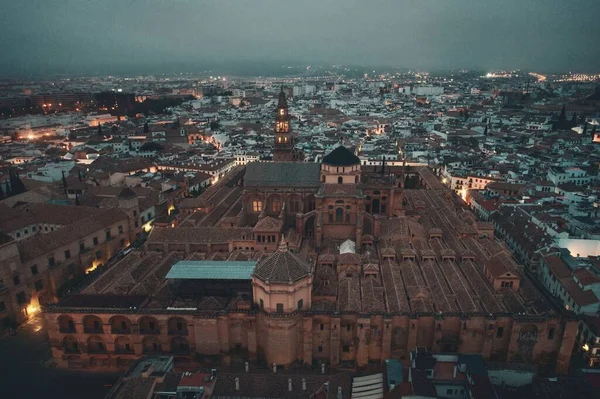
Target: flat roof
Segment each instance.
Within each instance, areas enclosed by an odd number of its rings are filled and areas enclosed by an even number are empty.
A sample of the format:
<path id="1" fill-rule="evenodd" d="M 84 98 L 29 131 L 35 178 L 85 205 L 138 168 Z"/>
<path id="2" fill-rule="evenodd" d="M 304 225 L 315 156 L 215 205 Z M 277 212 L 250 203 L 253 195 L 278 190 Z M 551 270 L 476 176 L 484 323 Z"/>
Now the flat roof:
<path id="1" fill-rule="evenodd" d="M 168 279 L 198 279 L 221 280 L 250 280 L 255 267 L 258 261 L 207 261 L 201 260 L 199 261 L 180 261 L 173 265 L 165 277 Z"/>

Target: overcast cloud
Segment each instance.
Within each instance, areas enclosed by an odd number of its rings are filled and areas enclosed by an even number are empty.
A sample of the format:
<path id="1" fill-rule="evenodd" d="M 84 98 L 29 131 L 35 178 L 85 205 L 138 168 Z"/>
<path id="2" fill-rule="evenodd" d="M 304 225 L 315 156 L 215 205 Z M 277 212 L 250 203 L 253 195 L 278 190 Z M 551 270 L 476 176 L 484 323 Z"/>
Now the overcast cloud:
<path id="1" fill-rule="evenodd" d="M 345 63 L 413 68 L 521 68 L 543 71 L 598 71 L 600 67 L 600 0 L 234 0 L 11 0 L 2 0 L 4 10 L 0 15 L 0 71 L 3 75 L 21 73 L 102 71 L 181 65 L 192 71 L 196 66 L 259 61 L 317 63 Z"/>

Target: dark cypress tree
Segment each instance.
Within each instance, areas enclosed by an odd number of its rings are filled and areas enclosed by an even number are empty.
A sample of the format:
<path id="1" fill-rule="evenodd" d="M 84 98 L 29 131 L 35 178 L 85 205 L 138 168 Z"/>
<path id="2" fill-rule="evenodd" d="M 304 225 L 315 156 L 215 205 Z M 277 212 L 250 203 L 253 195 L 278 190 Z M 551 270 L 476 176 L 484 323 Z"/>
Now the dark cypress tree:
<path id="1" fill-rule="evenodd" d="M 146 122 L 143 127 L 143 133 L 146 134 L 150 132 L 149 126 L 148 122 Z"/>
<path id="2" fill-rule="evenodd" d="M 101 124 L 98 124 L 98 128 L 97 133 L 98 135 L 103 136 L 102 128 Z"/>
<path id="3" fill-rule="evenodd" d="M 83 181 L 82 177 L 81 170 L 78 170 L 78 179 L 81 183 Z"/>
<path id="4" fill-rule="evenodd" d="M 386 160 L 384 155 L 382 158 L 383 158 L 382 161 L 382 165 L 381 174 L 383 175 L 385 172 L 385 164 Z"/>
<path id="5" fill-rule="evenodd" d="M 597 125 L 593 125 L 591 133 L 592 142 L 593 141 L 596 133 L 596 129 Z"/>
<path id="6" fill-rule="evenodd" d="M 578 121 L 577 114 L 578 113 L 574 112 L 571 121 L 570 126 L 573 127 L 577 126 Z"/>
<path id="7" fill-rule="evenodd" d="M 26 189 L 17 172 L 13 171 L 10 174 L 10 180 L 12 192 L 13 196 L 14 195 L 22 193 L 26 191 Z"/>
<path id="8" fill-rule="evenodd" d="M 67 181 L 66 179 L 64 169 L 62 172 L 62 181 L 63 189 L 66 195 L 67 191 Z"/>
<path id="9" fill-rule="evenodd" d="M 486 136 L 487 138 L 488 134 L 488 125 L 486 124 L 484 131 L 484 136 Z"/>
<path id="10" fill-rule="evenodd" d="M 564 123 L 566 120 L 566 104 L 563 104 L 563 106 L 560 114 L 558 119 L 559 123 Z"/>
<path id="11" fill-rule="evenodd" d="M 80 206 L 79 196 L 80 195 L 76 194 L 75 203 L 76 206 Z"/>
<path id="12" fill-rule="evenodd" d="M 584 123 L 582 134 L 584 137 L 587 133 L 587 123 Z"/>
<path id="13" fill-rule="evenodd" d="M 11 187 L 9 181 L 9 179 L 7 179 L 3 182 L 5 182 L 5 194 L 7 198 L 11 196 L 12 196 L 12 192 Z"/>

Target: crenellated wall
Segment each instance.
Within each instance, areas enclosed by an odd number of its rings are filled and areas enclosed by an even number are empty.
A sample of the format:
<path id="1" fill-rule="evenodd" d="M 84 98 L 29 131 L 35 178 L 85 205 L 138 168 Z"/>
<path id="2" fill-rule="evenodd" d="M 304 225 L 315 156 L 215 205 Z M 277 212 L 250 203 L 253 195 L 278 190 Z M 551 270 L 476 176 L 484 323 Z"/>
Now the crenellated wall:
<path id="1" fill-rule="evenodd" d="M 567 373 L 571 354 L 577 333 L 577 321 L 556 319 L 518 320 L 508 316 L 489 317 L 483 316 L 465 318 L 458 316 L 438 317 L 431 315 L 375 315 L 301 312 L 281 314 L 269 314 L 261 312 L 231 312 L 212 316 L 181 312 L 172 314 L 56 313 L 58 308 L 44 314 L 48 324 L 53 356 L 60 367 L 80 367 L 92 369 L 125 368 L 135 359 L 145 354 L 158 353 L 171 353 L 178 359 L 194 362 L 197 356 L 213 358 L 225 364 L 249 362 L 258 362 L 269 367 L 274 363 L 285 366 L 298 362 L 314 365 L 325 363 L 333 367 L 364 367 L 373 362 L 378 363 L 389 357 L 406 359 L 410 351 L 418 345 L 435 352 L 482 353 L 485 359 L 540 364 L 556 364 L 556 371 L 561 374 Z"/>

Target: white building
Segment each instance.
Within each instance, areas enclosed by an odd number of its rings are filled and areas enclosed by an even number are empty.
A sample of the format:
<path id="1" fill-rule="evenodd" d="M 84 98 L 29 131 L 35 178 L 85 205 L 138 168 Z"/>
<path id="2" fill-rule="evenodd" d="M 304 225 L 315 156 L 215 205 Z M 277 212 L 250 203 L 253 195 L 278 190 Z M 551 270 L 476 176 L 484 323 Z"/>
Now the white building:
<path id="1" fill-rule="evenodd" d="M 547 179 L 551 181 L 556 185 L 567 183 L 571 183 L 577 185 L 588 185 L 592 181 L 593 177 L 589 176 L 587 172 L 577 167 L 570 167 L 566 168 L 558 167 L 551 167 L 547 173 Z"/>

